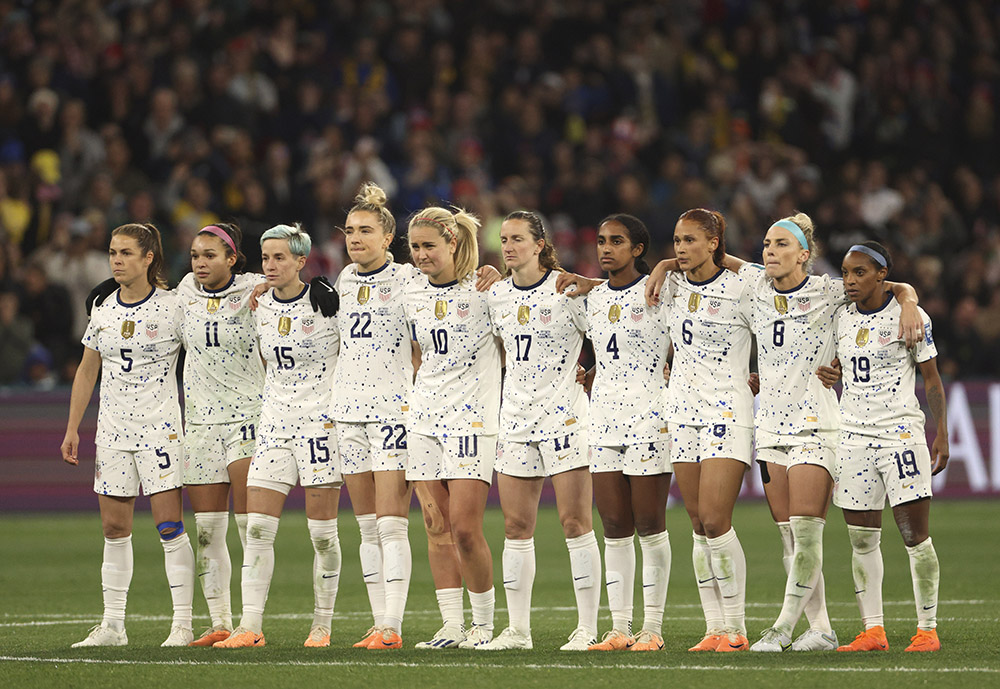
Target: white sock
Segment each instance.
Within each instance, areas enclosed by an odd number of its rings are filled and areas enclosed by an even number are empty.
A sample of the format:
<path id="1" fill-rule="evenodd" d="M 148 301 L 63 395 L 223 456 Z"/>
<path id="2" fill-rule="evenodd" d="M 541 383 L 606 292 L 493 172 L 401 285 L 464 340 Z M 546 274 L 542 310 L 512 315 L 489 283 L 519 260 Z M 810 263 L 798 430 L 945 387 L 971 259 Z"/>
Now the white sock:
<path id="1" fill-rule="evenodd" d="M 692 562 L 700 599 L 706 622 L 706 633 L 720 632 L 725 624 L 721 601 L 722 595 L 718 585 L 712 565 L 711 552 L 706 536 L 693 533 L 693 541 Z"/>
<path id="2" fill-rule="evenodd" d="M 241 575 L 242 579 L 241 587 L 243 606 L 243 611 L 240 626 L 256 633 L 261 633 L 263 614 L 273 573 L 274 563 L 274 543 L 279 523 L 279 518 L 258 513 L 249 513 L 247 523 L 247 538 Z"/>
<path id="3" fill-rule="evenodd" d="M 635 554 L 633 537 L 615 539 L 605 537 L 605 579 L 608 599 L 613 621 L 613 628 L 627 634 L 632 635 L 633 600 L 635 569 Z"/>
<path id="4" fill-rule="evenodd" d="M 244 513 L 237 513 L 234 515 L 242 548 L 245 552 L 246 547 L 248 515 Z"/>
<path id="5" fill-rule="evenodd" d="M 880 546 L 881 529 L 848 525 L 848 531 L 852 547 L 852 565 L 856 596 L 862 618 L 866 628 L 884 625 L 882 598 L 883 562 Z"/>
<path id="6" fill-rule="evenodd" d="M 324 520 L 306 519 L 314 551 L 313 576 L 314 602 L 314 615 L 313 626 L 320 626 L 330 628 L 338 591 L 342 559 L 339 540 L 337 519 Z"/>
<path id="7" fill-rule="evenodd" d="M 591 531 L 578 537 L 565 539 L 570 557 L 571 569 L 578 610 L 578 626 L 587 630 L 596 639 L 598 614 L 600 599 L 601 557 L 595 533 Z"/>
<path id="8" fill-rule="evenodd" d="M 160 540 L 164 553 L 165 567 L 173 605 L 173 626 L 180 626 L 188 629 L 192 627 L 192 613 L 194 589 L 194 572 L 195 558 L 188 534 L 186 532 L 168 541 Z"/>
<path id="9" fill-rule="evenodd" d="M 509 626 L 525 634 L 530 635 L 530 612 L 532 591 L 536 568 L 534 544 L 533 538 L 520 540 L 505 539 L 502 557 L 503 580 L 509 617 Z"/>
<path id="10" fill-rule="evenodd" d="M 376 515 L 371 513 L 356 516 L 361 536 L 359 551 L 362 572 L 375 624 L 380 624 L 385 614 L 385 592 L 383 568 L 383 553 L 380 544 Z"/>
<path id="11" fill-rule="evenodd" d="M 114 539 L 105 538 L 105 542 L 101 575 L 104 604 L 103 624 L 117 631 L 124 630 L 125 613 L 128 592 L 133 570 L 132 535 Z"/>
<path id="12" fill-rule="evenodd" d="M 385 516 L 377 519 L 377 526 L 383 554 L 383 566 L 385 573 L 385 612 L 381 624 L 400 633 L 407 598 L 412 569 L 412 559 L 408 534 L 408 519 L 404 517 Z"/>
<path id="13" fill-rule="evenodd" d="M 444 626 L 456 626 L 464 629 L 464 598 L 463 600 L 464 588 L 460 588 L 437 589 L 435 592 Z"/>
<path id="14" fill-rule="evenodd" d="M 232 565 L 226 540 L 229 517 L 228 512 L 197 512 L 195 518 L 199 545 L 196 562 L 196 569 L 207 604 L 213 628 L 232 629 L 231 595 L 230 590 L 232 574 Z"/>
<path id="15" fill-rule="evenodd" d="M 493 587 L 482 593 L 469 592 L 470 603 L 472 610 L 472 620 L 474 626 L 481 627 L 492 634 L 494 627 L 495 595 L 495 591 Z"/>
<path id="16" fill-rule="evenodd" d="M 727 632 L 746 635 L 745 618 L 746 562 L 744 553 L 735 530 L 731 527 L 729 531 L 719 537 L 706 539 L 711 550 L 712 566 L 722 597 L 722 606 Z"/>
<path id="17" fill-rule="evenodd" d="M 831 633 L 832 629 L 825 600 L 825 580 L 821 571 L 813 591 L 812 595 L 808 598 L 803 611 L 809 624 L 809 628 L 826 633 Z M 790 570 L 794 548 L 794 541 L 790 522 L 777 522 L 783 548 L 783 564 L 787 575 Z"/>
<path id="18" fill-rule="evenodd" d="M 644 607 L 644 619 L 642 629 L 660 635 L 662 631 L 662 622 L 668 587 L 671 562 L 671 550 L 668 532 L 664 531 L 657 534 L 646 536 L 639 536 L 643 565 L 642 576 Z"/>
<path id="19" fill-rule="evenodd" d="M 823 552 L 823 531 L 826 520 L 816 517 L 792 516 L 790 522 L 794 537 L 794 556 L 787 579 L 783 605 L 774 627 L 785 634 L 791 636 L 807 602 L 816 592 L 816 584 L 822 574 Z"/>
<path id="20" fill-rule="evenodd" d="M 929 536 L 926 540 L 912 547 L 906 547 L 909 558 L 917 614 L 918 628 L 924 630 L 931 630 L 936 628 L 936 616 L 940 575 L 939 562 L 931 539 Z"/>

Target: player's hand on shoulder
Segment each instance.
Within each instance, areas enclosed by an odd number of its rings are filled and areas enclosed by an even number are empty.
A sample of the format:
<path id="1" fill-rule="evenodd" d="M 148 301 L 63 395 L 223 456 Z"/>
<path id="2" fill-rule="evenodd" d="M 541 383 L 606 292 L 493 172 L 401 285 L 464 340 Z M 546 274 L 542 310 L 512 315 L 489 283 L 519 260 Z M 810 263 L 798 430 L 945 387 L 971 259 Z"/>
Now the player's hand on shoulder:
<path id="1" fill-rule="evenodd" d="M 488 264 L 479 267 L 475 272 L 476 278 L 476 282 L 475 287 L 478 292 L 487 292 L 494 284 L 502 279 L 501 273 L 494 267 Z"/>
<path id="2" fill-rule="evenodd" d="M 320 276 L 313 278 L 310 282 L 310 301 L 314 312 L 321 312 L 324 317 L 332 317 L 336 315 L 339 309 L 339 295 L 326 277 Z"/>
<path id="3" fill-rule="evenodd" d="M 256 311 L 259 305 L 258 300 L 269 288 L 267 281 L 259 283 L 255 286 L 250 295 L 248 301 L 248 305 L 251 311 Z"/>
<path id="4" fill-rule="evenodd" d="M 822 366 L 818 368 L 816 374 L 820 379 L 825 388 L 831 388 L 842 379 L 842 370 L 839 358 L 835 358 L 829 366 Z"/>
<path id="5" fill-rule="evenodd" d="M 669 271 L 667 261 L 662 259 L 652 270 L 647 280 L 645 287 L 645 297 L 648 306 L 655 306 L 660 303 L 661 291 Z"/>
<path id="6" fill-rule="evenodd" d="M 93 309 L 101 305 L 107 298 L 117 290 L 119 285 L 114 278 L 108 278 L 93 288 L 87 296 L 85 306 L 88 317 L 91 315 Z"/>
<path id="7" fill-rule="evenodd" d="M 754 396 L 758 396 L 760 389 L 760 378 L 758 373 L 751 373 L 748 380 L 748 384 Z"/>
<path id="8" fill-rule="evenodd" d="M 907 348 L 913 348 L 924 336 L 924 326 L 923 319 L 917 306 L 909 302 L 903 302 L 901 305 L 900 322 L 899 331 L 897 336 L 903 338 Z"/>
<path id="9" fill-rule="evenodd" d="M 574 273 L 562 271 L 558 274 L 555 286 L 557 293 L 564 294 L 575 297 L 585 296 L 595 287 L 603 282 L 602 280 L 590 279 Z"/>

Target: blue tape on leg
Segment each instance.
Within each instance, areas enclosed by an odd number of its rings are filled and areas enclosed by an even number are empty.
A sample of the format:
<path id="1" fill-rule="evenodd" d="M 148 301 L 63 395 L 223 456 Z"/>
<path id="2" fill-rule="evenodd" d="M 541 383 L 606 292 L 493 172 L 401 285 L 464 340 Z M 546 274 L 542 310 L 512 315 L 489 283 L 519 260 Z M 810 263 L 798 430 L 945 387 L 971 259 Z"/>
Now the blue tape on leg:
<path id="1" fill-rule="evenodd" d="M 182 521 L 165 521 L 155 525 L 163 541 L 170 541 L 178 537 L 184 533 L 184 526 Z"/>

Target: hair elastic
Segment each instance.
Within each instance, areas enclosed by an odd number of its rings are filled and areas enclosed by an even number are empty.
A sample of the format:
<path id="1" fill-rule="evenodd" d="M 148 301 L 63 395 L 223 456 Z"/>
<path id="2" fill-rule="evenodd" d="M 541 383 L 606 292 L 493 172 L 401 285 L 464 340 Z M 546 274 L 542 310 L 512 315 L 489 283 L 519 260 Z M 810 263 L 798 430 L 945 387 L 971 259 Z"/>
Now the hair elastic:
<path id="1" fill-rule="evenodd" d="M 771 227 L 777 227 L 785 229 L 792 233 L 794 237 L 798 240 L 803 249 L 809 250 L 808 242 L 801 228 L 795 223 L 789 220 L 780 220 L 774 223 L 773 223 Z"/>
<path id="2" fill-rule="evenodd" d="M 414 220 L 414 222 L 428 222 L 437 225 L 446 231 L 451 238 L 455 240 L 455 235 L 454 231 L 445 224 L 435 219 L 428 217 L 419 217 Z"/>
<path id="3" fill-rule="evenodd" d="M 213 225 L 209 225 L 201 229 L 198 233 L 208 233 L 218 237 L 236 254 L 239 254 L 233 240 L 228 233 L 217 226 Z"/>
<path id="4" fill-rule="evenodd" d="M 866 246 L 857 244 L 850 247 L 847 253 L 856 252 L 862 253 L 870 257 L 879 265 L 884 268 L 888 268 L 886 258 L 876 251 Z"/>

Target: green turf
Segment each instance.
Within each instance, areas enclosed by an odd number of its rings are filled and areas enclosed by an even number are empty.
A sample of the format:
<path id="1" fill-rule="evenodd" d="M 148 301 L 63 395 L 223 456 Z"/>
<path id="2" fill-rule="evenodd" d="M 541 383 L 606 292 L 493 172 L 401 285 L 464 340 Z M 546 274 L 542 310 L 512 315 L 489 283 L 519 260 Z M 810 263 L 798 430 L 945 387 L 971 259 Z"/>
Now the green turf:
<path id="1" fill-rule="evenodd" d="M 906 554 L 888 514 L 884 538 L 886 622 L 891 650 L 884 654 L 689 654 L 684 650 L 700 638 L 704 625 L 691 572 L 690 531 L 683 511 L 672 508 L 667 515 L 674 555 L 664 628 L 664 653 L 561 653 L 557 650 L 576 622 L 568 559 L 554 509 L 544 509 L 539 518 L 533 622 L 534 651 L 488 654 L 481 652 L 357 651 L 350 647 L 371 624 L 358 564 L 356 524 L 349 513 L 341 518 L 341 539 L 345 560 L 331 649 L 302 649 L 311 619 L 311 550 L 302 513 L 289 513 L 283 518 L 277 541 L 277 562 L 265 620 L 267 648 L 242 651 L 158 648 L 169 629 L 170 607 L 160 548 L 148 514 L 137 515 L 134 542 L 136 567 L 129 598 L 127 649 L 69 649 L 100 618 L 100 525 L 96 514 L 2 516 L 0 524 L 0 687 L 154 685 L 176 681 L 178 686 L 288 686 L 329 681 L 335 686 L 395 687 L 405 682 L 415 686 L 463 687 L 475 682 L 476 689 L 518 686 L 558 687 L 607 686 L 614 680 L 677 687 L 740 684 L 742 688 L 782 686 L 831 686 L 852 683 L 882 687 L 929 685 L 937 686 L 1000 686 L 1000 595 L 996 592 L 1000 560 L 995 538 L 995 502 L 940 502 L 932 509 L 932 531 L 942 570 L 939 628 L 944 647 L 938 654 L 903 654 L 916 623 Z M 739 504 L 735 519 L 748 562 L 747 625 L 752 639 L 777 616 L 784 584 L 778 536 L 763 504 Z M 841 641 L 849 641 L 860 628 L 850 575 L 850 550 L 842 517 L 834 511 L 827 530 L 825 571 L 830 614 Z M 419 519 L 415 512 L 411 530 L 415 562 L 403 637 L 407 647 L 429 636 L 440 626 Z M 487 533 L 499 570 L 503 520 L 498 510 L 487 513 Z M 195 597 L 196 627 L 208 625 L 200 589 Z M 497 630 L 507 623 L 502 591 L 498 591 Z M 229 537 L 238 573 L 239 549 L 234 525 Z M 642 620 L 641 588 L 635 594 L 637 628 Z M 602 607 L 601 632 L 610 627 L 610 617 Z M 238 574 L 234 578 L 234 598 L 238 600 Z"/>

